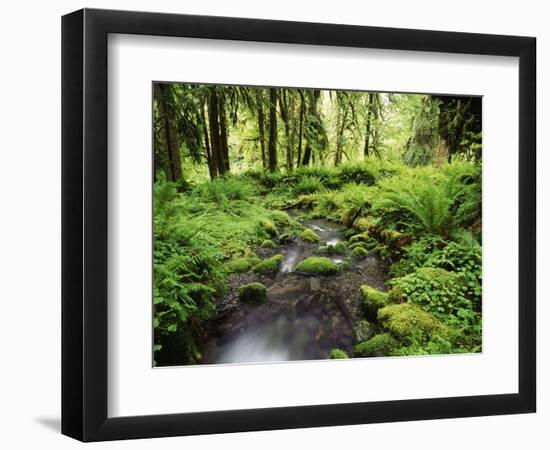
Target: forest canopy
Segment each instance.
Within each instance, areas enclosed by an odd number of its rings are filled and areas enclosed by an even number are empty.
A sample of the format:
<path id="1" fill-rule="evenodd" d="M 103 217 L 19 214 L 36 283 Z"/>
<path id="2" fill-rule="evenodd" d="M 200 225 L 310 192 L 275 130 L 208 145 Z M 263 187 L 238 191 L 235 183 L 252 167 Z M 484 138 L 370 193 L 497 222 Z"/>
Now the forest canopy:
<path id="1" fill-rule="evenodd" d="M 251 169 L 260 169 L 288 171 L 304 166 L 323 165 L 338 166 L 345 162 L 361 160 L 373 156 L 391 161 L 402 161 L 412 167 L 455 160 L 481 161 L 481 98 L 431 95 L 304 89 L 154 83 L 154 136 L 155 176 L 168 181 L 212 179 L 227 173 L 238 173 Z"/>
<path id="2" fill-rule="evenodd" d="M 156 366 L 439 354 L 482 351 L 481 232 L 482 98 L 476 97 L 334 90 L 165 83 L 153 83 L 154 218 L 154 361 Z"/>

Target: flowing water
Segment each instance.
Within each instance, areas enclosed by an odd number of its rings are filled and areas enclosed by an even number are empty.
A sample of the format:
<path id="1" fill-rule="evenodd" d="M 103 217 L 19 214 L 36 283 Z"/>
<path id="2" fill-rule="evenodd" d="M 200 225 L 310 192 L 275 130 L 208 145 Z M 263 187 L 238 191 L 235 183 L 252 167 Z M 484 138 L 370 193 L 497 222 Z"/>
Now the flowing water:
<path id="1" fill-rule="evenodd" d="M 308 256 L 320 256 L 319 250 L 320 246 L 333 245 L 346 239 L 337 224 L 322 220 L 306 220 L 303 225 L 315 231 L 320 238 L 320 242 L 313 244 L 297 240 L 282 246 L 276 251 L 285 254 L 277 277 L 261 280 L 268 288 L 267 300 L 259 305 L 249 305 L 239 304 L 237 312 L 219 326 L 217 338 L 211 340 L 204 353 L 203 362 L 208 364 L 265 362 L 322 359 L 326 359 L 330 350 L 337 347 L 350 351 L 353 345 L 353 322 L 358 316 L 354 302 L 358 294 L 358 287 L 372 270 L 379 279 L 378 284 L 383 283 L 379 261 L 374 257 L 358 266 L 332 276 L 307 277 L 294 272 L 295 265 Z M 343 262 L 345 255 L 325 255 L 337 263 Z"/>

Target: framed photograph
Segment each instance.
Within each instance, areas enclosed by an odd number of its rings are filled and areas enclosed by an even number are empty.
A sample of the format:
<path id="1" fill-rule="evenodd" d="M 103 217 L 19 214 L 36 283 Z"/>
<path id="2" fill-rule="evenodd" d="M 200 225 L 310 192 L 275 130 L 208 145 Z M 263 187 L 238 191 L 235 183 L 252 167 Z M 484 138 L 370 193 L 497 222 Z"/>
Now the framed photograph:
<path id="1" fill-rule="evenodd" d="M 83 441 L 93 441 L 536 412 L 535 227 L 536 38 L 309 23 L 84 9 L 62 17 L 62 433 Z"/>

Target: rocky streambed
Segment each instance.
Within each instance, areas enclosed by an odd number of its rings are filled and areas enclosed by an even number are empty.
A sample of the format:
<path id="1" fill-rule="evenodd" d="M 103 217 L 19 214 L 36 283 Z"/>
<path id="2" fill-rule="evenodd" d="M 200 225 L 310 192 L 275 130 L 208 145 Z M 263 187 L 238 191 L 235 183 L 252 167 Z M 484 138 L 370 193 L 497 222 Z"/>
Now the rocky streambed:
<path id="1" fill-rule="evenodd" d="M 234 363 L 327 359 L 331 349 L 336 348 L 351 352 L 355 341 L 354 328 L 363 318 L 362 303 L 359 291 L 361 285 L 366 284 L 383 290 L 387 269 L 386 264 L 373 254 L 363 258 L 351 258 L 351 250 L 333 251 L 336 245 L 346 239 L 338 224 L 324 220 L 304 220 L 301 225 L 316 233 L 320 242 L 310 242 L 299 237 L 292 237 L 274 248 L 261 250 L 259 255 L 265 258 L 282 253 L 283 258 L 275 273 L 261 274 L 250 271 L 231 275 L 227 294 L 218 305 L 218 312 L 208 326 L 208 338 L 202 353 L 202 362 L 207 364 Z M 301 271 L 298 263 L 311 256 L 324 256 L 339 265 L 340 271 L 326 275 Z M 262 283 L 267 289 L 265 300 L 258 304 L 244 303 L 239 298 L 239 289 L 244 285 L 256 282 Z"/>

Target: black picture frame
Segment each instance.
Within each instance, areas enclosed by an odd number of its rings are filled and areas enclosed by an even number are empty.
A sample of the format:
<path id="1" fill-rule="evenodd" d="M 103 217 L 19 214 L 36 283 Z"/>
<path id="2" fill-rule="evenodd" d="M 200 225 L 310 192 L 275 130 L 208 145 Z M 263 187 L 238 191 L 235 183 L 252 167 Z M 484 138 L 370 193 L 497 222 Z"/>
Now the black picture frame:
<path id="1" fill-rule="evenodd" d="M 526 37 L 446 32 L 234 18 L 84 9 L 62 17 L 62 433 L 83 441 L 91 441 L 341 425 L 536 412 L 536 67 L 536 38 Z M 517 295 L 519 307 L 519 384 L 517 393 L 473 396 L 271 408 L 109 418 L 107 414 L 108 387 L 107 376 L 107 235 L 107 37 L 109 33 L 200 38 L 452 53 L 519 57 L 519 291 Z"/>

